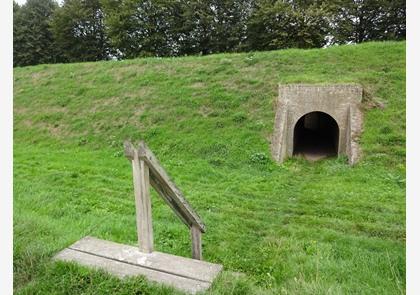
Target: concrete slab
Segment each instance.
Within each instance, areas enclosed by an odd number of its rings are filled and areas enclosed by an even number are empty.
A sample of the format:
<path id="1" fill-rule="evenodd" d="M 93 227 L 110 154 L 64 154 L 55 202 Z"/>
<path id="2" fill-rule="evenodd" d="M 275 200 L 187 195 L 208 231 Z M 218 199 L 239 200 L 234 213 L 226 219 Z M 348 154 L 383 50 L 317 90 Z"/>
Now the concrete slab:
<path id="1" fill-rule="evenodd" d="M 80 240 L 57 254 L 53 259 L 65 261 L 73 261 L 86 266 L 102 269 L 121 278 L 128 276 L 133 276 L 142 275 L 151 281 L 162 283 L 192 294 L 208 289 L 213 281 L 223 268 L 222 265 L 187 258 L 159 252 L 145 253 L 140 252 L 137 247 L 107 241 L 88 236 Z"/>

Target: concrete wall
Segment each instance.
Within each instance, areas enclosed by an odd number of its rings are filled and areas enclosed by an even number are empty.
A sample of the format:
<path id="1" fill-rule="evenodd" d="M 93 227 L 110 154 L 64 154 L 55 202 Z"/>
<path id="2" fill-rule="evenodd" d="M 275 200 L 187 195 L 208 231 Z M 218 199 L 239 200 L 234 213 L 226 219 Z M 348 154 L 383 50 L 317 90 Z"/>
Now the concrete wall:
<path id="1" fill-rule="evenodd" d="M 360 106 L 362 98 L 362 87 L 354 84 L 322 85 L 288 84 L 290 85 L 279 85 L 279 94 L 276 105 L 276 115 L 271 147 L 272 155 L 276 161 L 281 162 L 288 157 L 293 156 L 293 144 L 294 128 L 298 120 L 307 113 L 318 111 L 326 113 L 335 119 L 339 127 L 338 154 L 347 154 L 350 164 L 354 164 L 360 156 L 360 150 L 357 143 L 362 127 L 362 114 L 360 110 Z"/>

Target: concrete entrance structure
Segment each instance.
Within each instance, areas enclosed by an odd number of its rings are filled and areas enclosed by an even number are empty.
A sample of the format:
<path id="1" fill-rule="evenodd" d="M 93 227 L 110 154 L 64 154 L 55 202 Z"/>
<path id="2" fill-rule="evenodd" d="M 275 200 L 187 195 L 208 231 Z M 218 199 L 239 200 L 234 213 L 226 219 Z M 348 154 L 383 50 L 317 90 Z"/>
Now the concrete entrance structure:
<path id="1" fill-rule="evenodd" d="M 288 85 L 279 85 L 279 94 L 276 105 L 276 112 L 274 130 L 271 147 L 272 155 L 277 162 L 283 162 L 286 158 L 299 153 L 309 153 L 316 159 L 325 156 L 344 154 L 348 156 L 349 164 L 355 164 L 361 156 L 358 141 L 362 128 L 362 113 L 360 108 L 362 97 L 362 86 L 355 84 L 320 85 L 290 84 Z"/>

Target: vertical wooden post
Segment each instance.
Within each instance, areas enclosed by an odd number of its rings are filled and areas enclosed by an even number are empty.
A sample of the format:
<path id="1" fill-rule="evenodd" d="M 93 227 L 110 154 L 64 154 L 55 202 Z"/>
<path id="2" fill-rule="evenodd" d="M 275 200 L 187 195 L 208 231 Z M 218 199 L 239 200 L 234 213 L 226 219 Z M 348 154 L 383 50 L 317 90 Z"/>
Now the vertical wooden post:
<path id="1" fill-rule="evenodd" d="M 196 225 L 192 225 L 190 229 L 191 230 L 192 250 L 192 257 L 193 259 L 202 260 L 202 248 L 201 237 L 201 233 L 200 229 Z"/>
<path id="2" fill-rule="evenodd" d="M 147 253 L 151 253 L 153 250 L 153 234 L 151 210 L 151 203 L 149 185 L 149 169 L 146 163 L 139 158 L 137 149 L 134 149 L 132 162 L 133 170 L 133 176 L 135 200 L 137 228 L 137 232 L 140 251 Z"/>

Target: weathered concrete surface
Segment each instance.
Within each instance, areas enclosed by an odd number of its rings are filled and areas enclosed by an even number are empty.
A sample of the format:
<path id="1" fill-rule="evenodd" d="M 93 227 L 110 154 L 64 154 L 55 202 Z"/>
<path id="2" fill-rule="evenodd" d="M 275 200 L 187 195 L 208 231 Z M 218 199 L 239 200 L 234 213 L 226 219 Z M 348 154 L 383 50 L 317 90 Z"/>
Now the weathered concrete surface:
<path id="1" fill-rule="evenodd" d="M 276 105 L 276 114 L 271 146 L 272 155 L 275 160 L 281 163 L 288 157 L 293 156 L 294 129 L 296 124 L 301 117 L 312 112 L 323 112 L 329 114 L 337 122 L 339 129 L 338 150 L 338 154 L 346 154 L 351 165 L 357 162 L 360 157 L 360 149 L 358 145 L 358 141 L 362 128 L 362 113 L 360 107 L 362 96 L 362 86 L 355 84 L 319 85 L 290 84 L 288 85 L 279 85 L 279 94 Z"/>
<path id="2" fill-rule="evenodd" d="M 85 237 L 57 254 L 53 259 L 67 261 L 73 261 L 86 266 L 102 269 L 119 277 L 143 275 L 149 280 L 169 285 L 192 294 L 208 289 L 213 281 L 222 269 L 222 265 L 215 264 L 203 261 L 158 252 L 146 253 L 140 252 L 137 247 L 120 244 L 91 237 Z"/>

